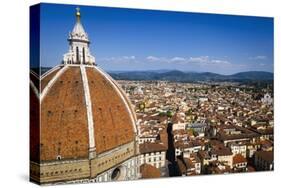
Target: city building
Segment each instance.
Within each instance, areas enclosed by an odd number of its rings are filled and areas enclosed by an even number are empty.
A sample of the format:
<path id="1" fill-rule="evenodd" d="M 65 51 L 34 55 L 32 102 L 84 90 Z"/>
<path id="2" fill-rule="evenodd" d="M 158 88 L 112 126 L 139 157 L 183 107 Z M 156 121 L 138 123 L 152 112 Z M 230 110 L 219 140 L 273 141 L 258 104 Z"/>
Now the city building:
<path id="1" fill-rule="evenodd" d="M 233 170 L 236 172 L 243 172 L 247 171 L 247 159 L 241 154 L 237 154 L 233 156 Z"/>
<path id="2" fill-rule="evenodd" d="M 274 168 L 273 155 L 273 151 L 257 151 L 255 154 L 254 158 L 254 162 L 256 169 L 256 170 L 260 171 L 269 170 L 273 170 Z"/>
<path id="3" fill-rule="evenodd" d="M 246 144 L 242 143 L 230 143 L 229 145 L 232 153 L 234 154 L 232 155 L 241 154 L 245 159 L 247 155 L 247 149 Z"/>
<path id="4" fill-rule="evenodd" d="M 271 105 L 273 102 L 273 100 L 270 94 L 268 93 L 267 92 L 261 100 L 263 104 L 267 105 Z"/>
<path id="5" fill-rule="evenodd" d="M 140 168 L 140 173 L 142 178 L 146 179 L 153 178 L 157 178 L 161 177 L 161 173 L 159 169 L 154 166 L 145 163 L 141 165 Z"/>
<path id="6" fill-rule="evenodd" d="M 166 167 L 166 153 L 167 149 L 163 144 L 159 143 L 144 143 L 139 145 L 140 156 L 139 159 L 140 165 L 145 164 L 149 164 L 159 169 L 162 169 Z"/>
<path id="7" fill-rule="evenodd" d="M 199 175 L 201 174 L 201 162 L 196 153 L 193 153 L 188 156 L 189 157 L 182 156 L 184 157 L 178 157 L 177 159 L 177 163 L 178 165 L 182 176 Z"/>
<path id="8" fill-rule="evenodd" d="M 225 146 L 221 143 L 217 141 L 213 141 L 211 142 L 210 155 L 211 157 L 214 161 L 214 159 L 222 164 L 229 166 L 232 170 L 233 166 L 233 154 L 229 148 Z"/>
<path id="9" fill-rule="evenodd" d="M 232 172 L 231 168 L 227 165 L 223 164 L 222 163 L 217 161 L 214 161 L 210 163 L 207 167 L 206 173 L 209 174 L 228 174 Z"/>

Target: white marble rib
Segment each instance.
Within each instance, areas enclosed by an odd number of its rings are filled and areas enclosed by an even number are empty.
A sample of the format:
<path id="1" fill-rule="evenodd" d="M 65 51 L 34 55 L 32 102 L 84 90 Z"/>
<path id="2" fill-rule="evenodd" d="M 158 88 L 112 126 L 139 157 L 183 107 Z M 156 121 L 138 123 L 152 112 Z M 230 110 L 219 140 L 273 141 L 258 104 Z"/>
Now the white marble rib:
<path id="1" fill-rule="evenodd" d="M 136 124 L 134 120 L 134 117 L 128 104 L 120 90 L 114 83 L 111 77 L 106 73 L 99 68 L 100 67 L 95 66 L 94 69 L 95 67 L 97 71 L 98 69 L 98 73 L 99 72 L 110 82 L 118 93 L 125 105 L 128 112 L 129 113 L 132 124 L 133 124 L 134 132 L 137 133 L 137 129 Z"/>
<path id="2" fill-rule="evenodd" d="M 61 76 L 63 72 L 66 72 L 64 71 L 68 68 L 67 64 L 66 66 L 64 66 L 61 70 L 56 73 L 56 74 L 49 82 L 42 92 L 40 96 L 40 101 L 41 103 L 43 99 L 46 95 L 57 79 Z"/>
<path id="3" fill-rule="evenodd" d="M 85 98 L 87 113 L 88 126 L 89 138 L 89 148 L 90 150 L 94 148 L 95 148 L 94 131 L 94 125 L 93 118 L 92 105 L 90 93 L 88 80 L 86 70 L 84 65 L 80 65 L 81 74 L 82 78 L 83 86 L 84 90 Z"/>

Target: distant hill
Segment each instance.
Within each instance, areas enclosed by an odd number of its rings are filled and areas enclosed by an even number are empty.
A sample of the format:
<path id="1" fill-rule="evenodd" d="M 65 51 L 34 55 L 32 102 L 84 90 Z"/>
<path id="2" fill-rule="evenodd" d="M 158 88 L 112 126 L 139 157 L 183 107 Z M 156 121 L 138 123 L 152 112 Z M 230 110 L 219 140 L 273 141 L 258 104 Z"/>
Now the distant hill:
<path id="1" fill-rule="evenodd" d="M 109 73 L 114 79 L 119 80 L 161 80 L 183 82 L 206 81 L 262 81 L 269 81 L 273 80 L 273 73 L 269 72 L 261 71 L 254 71 L 242 72 L 230 75 L 224 75 L 208 72 L 204 72 L 200 73 L 196 72 L 185 72 L 177 70 L 151 70 L 147 71 L 109 71 Z M 49 67 L 41 67 L 41 74 L 42 74 L 52 68 Z"/>
<path id="2" fill-rule="evenodd" d="M 119 72 L 109 72 L 109 73 L 114 79 L 131 80 L 160 80 L 175 81 L 182 82 L 203 81 L 246 81 L 244 80 L 252 81 L 256 81 L 273 80 L 273 73 L 260 71 L 256 71 L 242 72 L 231 75 L 224 75 L 208 72 L 199 73 L 195 72 L 184 72 L 176 70 L 172 70 L 174 71 L 160 72 L 160 73 L 156 71 L 153 72 L 149 71 L 141 71 Z"/>
<path id="3" fill-rule="evenodd" d="M 273 73 L 268 72 L 256 71 L 250 71 L 248 72 L 242 72 L 231 75 L 232 78 L 234 79 L 238 79 L 255 80 L 273 80 Z"/>

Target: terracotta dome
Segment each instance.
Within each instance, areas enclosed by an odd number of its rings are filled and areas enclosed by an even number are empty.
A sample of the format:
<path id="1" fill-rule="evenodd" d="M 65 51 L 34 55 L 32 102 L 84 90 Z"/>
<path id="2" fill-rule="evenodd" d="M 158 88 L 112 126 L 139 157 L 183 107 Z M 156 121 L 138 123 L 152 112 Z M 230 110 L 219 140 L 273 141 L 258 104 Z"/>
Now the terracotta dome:
<path id="1" fill-rule="evenodd" d="M 106 73 L 98 67 L 95 61 L 95 57 L 91 55 L 89 46 L 90 42 L 88 36 L 81 23 L 81 15 L 78 8 L 76 15 L 76 23 L 73 30 L 70 34 L 68 39 L 69 45 L 69 51 L 65 54 L 61 64 L 53 68 L 39 78 L 32 70 L 30 77 L 30 136 L 31 140 L 30 145 L 30 172 L 32 181 L 43 183 L 83 181 L 105 181 L 138 179 L 138 147 L 136 121 L 136 116 L 128 98 L 116 82 Z"/>
<path id="2" fill-rule="evenodd" d="M 40 128 L 39 123 L 40 125 L 40 119 L 39 114 L 40 110 L 39 95 L 38 89 L 40 84 L 39 83 L 39 77 L 37 73 L 32 70 L 30 72 L 30 90 L 29 88 L 30 99 L 29 103 L 30 107 L 30 133 L 30 151 L 31 149 L 30 156 L 30 160 L 32 161 L 39 162 L 39 158 L 40 144 L 39 146 L 40 139 L 39 134 L 40 136 Z"/>
<path id="3" fill-rule="evenodd" d="M 135 116 L 130 103 L 126 96 L 115 81 L 98 67 L 94 65 L 90 66 L 82 65 L 61 65 L 54 68 L 41 77 L 41 120 L 40 161 L 56 160 L 59 156 L 60 159 L 66 159 L 89 158 L 89 149 L 93 148 L 96 152 L 96 154 L 100 154 L 124 144 L 134 141 L 136 135 Z"/>

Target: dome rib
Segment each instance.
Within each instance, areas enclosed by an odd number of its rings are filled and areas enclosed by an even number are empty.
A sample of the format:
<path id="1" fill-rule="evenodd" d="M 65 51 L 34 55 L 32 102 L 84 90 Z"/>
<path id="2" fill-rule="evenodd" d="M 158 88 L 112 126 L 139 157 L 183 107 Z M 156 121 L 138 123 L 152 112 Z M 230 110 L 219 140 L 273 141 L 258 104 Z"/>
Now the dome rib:
<path id="1" fill-rule="evenodd" d="M 39 100 L 40 96 L 39 92 L 34 83 L 30 80 L 30 86 L 34 93 Z"/>
<path id="2" fill-rule="evenodd" d="M 93 115 L 92 108 L 92 104 L 91 100 L 89 87 L 87 75 L 85 68 L 85 66 L 81 65 L 80 68 L 82 78 L 83 86 L 84 91 L 87 114 L 87 120 L 89 136 L 89 158 L 92 158 L 91 153 L 92 150 L 95 150 L 94 127 Z"/>
<path id="3" fill-rule="evenodd" d="M 62 69 L 57 72 L 54 76 L 48 83 L 41 93 L 40 97 L 40 101 L 41 103 L 48 92 L 55 82 L 63 73 L 64 72 L 67 70 L 68 66 L 64 66 Z M 51 75 L 51 72 L 50 73 Z M 41 81 L 42 83 L 42 80 Z"/>
<path id="4" fill-rule="evenodd" d="M 40 85 L 39 79 L 40 81 L 38 74 L 34 71 L 31 69 L 30 72 L 30 80 L 35 88 L 36 88 L 37 91 L 39 91 Z"/>
<path id="5" fill-rule="evenodd" d="M 125 92 L 124 91 L 115 80 L 111 78 L 111 76 L 106 73 L 104 74 L 106 74 L 110 77 L 112 81 L 116 86 L 122 94 L 127 102 L 129 107 L 131 108 L 129 109 L 133 112 L 134 112 L 132 105 Z M 133 113 L 132 112 L 135 122 L 137 122 L 137 118 L 135 113 Z"/>
<path id="6" fill-rule="evenodd" d="M 98 70 L 96 66 L 92 66 L 86 68 L 88 78 L 91 97 L 93 114 L 94 122 L 95 136 L 96 150 L 96 154 L 99 155 L 105 152 L 110 151 L 118 147 L 136 140 L 135 139 L 136 135 L 134 131 L 135 122 L 133 121 L 130 114 L 130 110 L 124 100 L 120 94 L 118 89 L 111 81 L 111 79 L 106 77 L 103 73 Z"/>
<path id="7" fill-rule="evenodd" d="M 41 79 L 42 81 L 40 83 L 40 91 L 43 91 L 52 78 L 57 74 L 62 67 L 58 68 L 57 68 L 53 70 L 54 69 L 50 69 L 53 71 L 49 71 L 47 75 L 46 75 L 42 78 Z"/>
<path id="8" fill-rule="evenodd" d="M 56 66 L 47 71 L 43 74 L 42 75 L 40 78 L 41 80 L 45 79 L 45 77 L 49 75 L 53 72 L 57 70 L 63 66 L 59 65 L 56 65 Z"/>
<path id="9" fill-rule="evenodd" d="M 113 80 L 110 76 L 111 75 L 109 75 L 98 67 L 96 66 L 95 68 L 110 82 L 121 98 L 126 107 L 127 110 L 130 116 L 131 122 L 133 126 L 134 132 L 135 133 L 137 133 L 137 128 L 135 124 L 135 120 L 132 112 L 127 100 L 125 98 L 123 94 L 122 93 L 121 89 L 115 84 Z"/>

